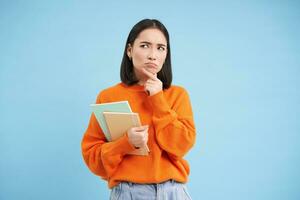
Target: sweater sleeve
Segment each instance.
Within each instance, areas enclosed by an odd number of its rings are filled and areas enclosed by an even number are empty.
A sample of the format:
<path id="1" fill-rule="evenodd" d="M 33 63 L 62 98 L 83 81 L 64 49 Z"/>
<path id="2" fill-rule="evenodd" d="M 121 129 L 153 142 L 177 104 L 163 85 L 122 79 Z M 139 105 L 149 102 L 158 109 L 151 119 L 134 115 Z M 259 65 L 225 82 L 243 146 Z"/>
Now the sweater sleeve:
<path id="1" fill-rule="evenodd" d="M 135 149 L 129 142 L 128 139 L 127 134 L 124 134 L 122 137 L 115 141 L 109 142 L 107 141 L 103 132 L 98 123 L 96 118 L 94 114 L 92 114 L 89 123 L 87 130 L 86 130 L 81 143 L 82 154 L 85 162 L 91 171 L 95 174 L 101 177 L 106 180 L 109 179 L 118 167 L 122 160 L 125 155 Z M 101 103 L 100 94 L 97 99 L 96 103 Z"/>
<path id="2" fill-rule="evenodd" d="M 188 94 L 184 89 L 179 91 L 173 105 L 169 105 L 164 95 L 163 91 L 156 94 L 148 97 L 153 111 L 152 120 L 154 125 L 156 137 L 158 142 L 159 146 L 169 154 L 173 159 L 178 159 L 184 156 L 194 144 L 196 136 L 192 110 L 191 105 Z"/>

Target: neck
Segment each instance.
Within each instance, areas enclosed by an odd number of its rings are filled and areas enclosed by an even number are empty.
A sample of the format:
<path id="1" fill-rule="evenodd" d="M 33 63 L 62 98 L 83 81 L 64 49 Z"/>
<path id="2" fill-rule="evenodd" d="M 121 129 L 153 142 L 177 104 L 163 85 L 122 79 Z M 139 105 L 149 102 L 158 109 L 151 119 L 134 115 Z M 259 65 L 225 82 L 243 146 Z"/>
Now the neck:
<path id="1" fill-rule="evenodd" d="M 135 74 L 137 79 L 138 79 L 138 85 L 142 85 L 143 86 L 147 80 L 147 77 L 144 75 L 135 70 Z"/>
<path id="2" fill-rule="evenodd" d="M 139 80 L 137 84 L 140 85 L 144 86 L 143 85 L 145 84 L 146 80 L 140 79 Z"/>

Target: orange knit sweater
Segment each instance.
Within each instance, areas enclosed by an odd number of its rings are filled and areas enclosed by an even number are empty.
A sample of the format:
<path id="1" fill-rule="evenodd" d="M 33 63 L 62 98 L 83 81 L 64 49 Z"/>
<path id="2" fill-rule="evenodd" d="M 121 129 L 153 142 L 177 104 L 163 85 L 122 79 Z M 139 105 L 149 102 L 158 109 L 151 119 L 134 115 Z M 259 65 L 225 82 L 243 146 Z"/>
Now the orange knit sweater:
<path id="1" fill-rule="evenodd" d="M 189 171 L 189 167 L 188 162 L 182 158 L 191 148 L 195 142 L 195 129 L 192 110 L 188 94 L 182 87 L 177 86 L 173 86 L 152 96 L 148 96 L 144 90 L 143 86 L 138 85 L 128 86 L 121 83 L 104 90 L 97 97 L 96 103 L 102 103 L 128 100 L 133 112 L 139 113 L 140 118 L 142 125 L 149 125 L 149 132 L 148 145 L 150 152 L 148 156 L 126 155 L 135 149 L 129 142 L 126 134 L 118 140 L 108 143 L 93 113 L 88 126 L 81 143 L 83 157 L 90 170 L 97 175 L 108 181 L 108 185 L 111 189 L 121 181 L 127 181 L 144 184 L 151 183 L 159 183 L 171 179 L 181 182 L 187 182 Z"/>

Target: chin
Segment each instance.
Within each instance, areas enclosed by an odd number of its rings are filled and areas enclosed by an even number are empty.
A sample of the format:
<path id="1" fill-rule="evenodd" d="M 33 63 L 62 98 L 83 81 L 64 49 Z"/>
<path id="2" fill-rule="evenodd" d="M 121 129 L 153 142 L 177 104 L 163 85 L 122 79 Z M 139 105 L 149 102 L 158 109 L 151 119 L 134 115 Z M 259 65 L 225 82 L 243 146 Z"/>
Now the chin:
<path id="1" fill-rule="evenodd" d="M 147 68 L 147 72 L 148 71 L 153 74 L 155 74 L 159 72 L 155 69 L 151 68 Z"/>

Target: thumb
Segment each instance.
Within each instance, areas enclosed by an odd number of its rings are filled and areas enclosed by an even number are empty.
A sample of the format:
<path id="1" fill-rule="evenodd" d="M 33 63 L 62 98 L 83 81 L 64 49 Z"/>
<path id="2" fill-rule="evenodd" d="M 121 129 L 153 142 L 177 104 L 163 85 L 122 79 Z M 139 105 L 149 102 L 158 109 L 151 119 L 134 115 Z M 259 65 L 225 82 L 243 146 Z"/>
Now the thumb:
<path id="1" fill-rule="evenodd" d="M 144 125 L 144 126 L 135 127 L 135 130 L 138 131 L 143 131 L 147 129 L 148 129 L 149 126 L 148 125 Z"/>

